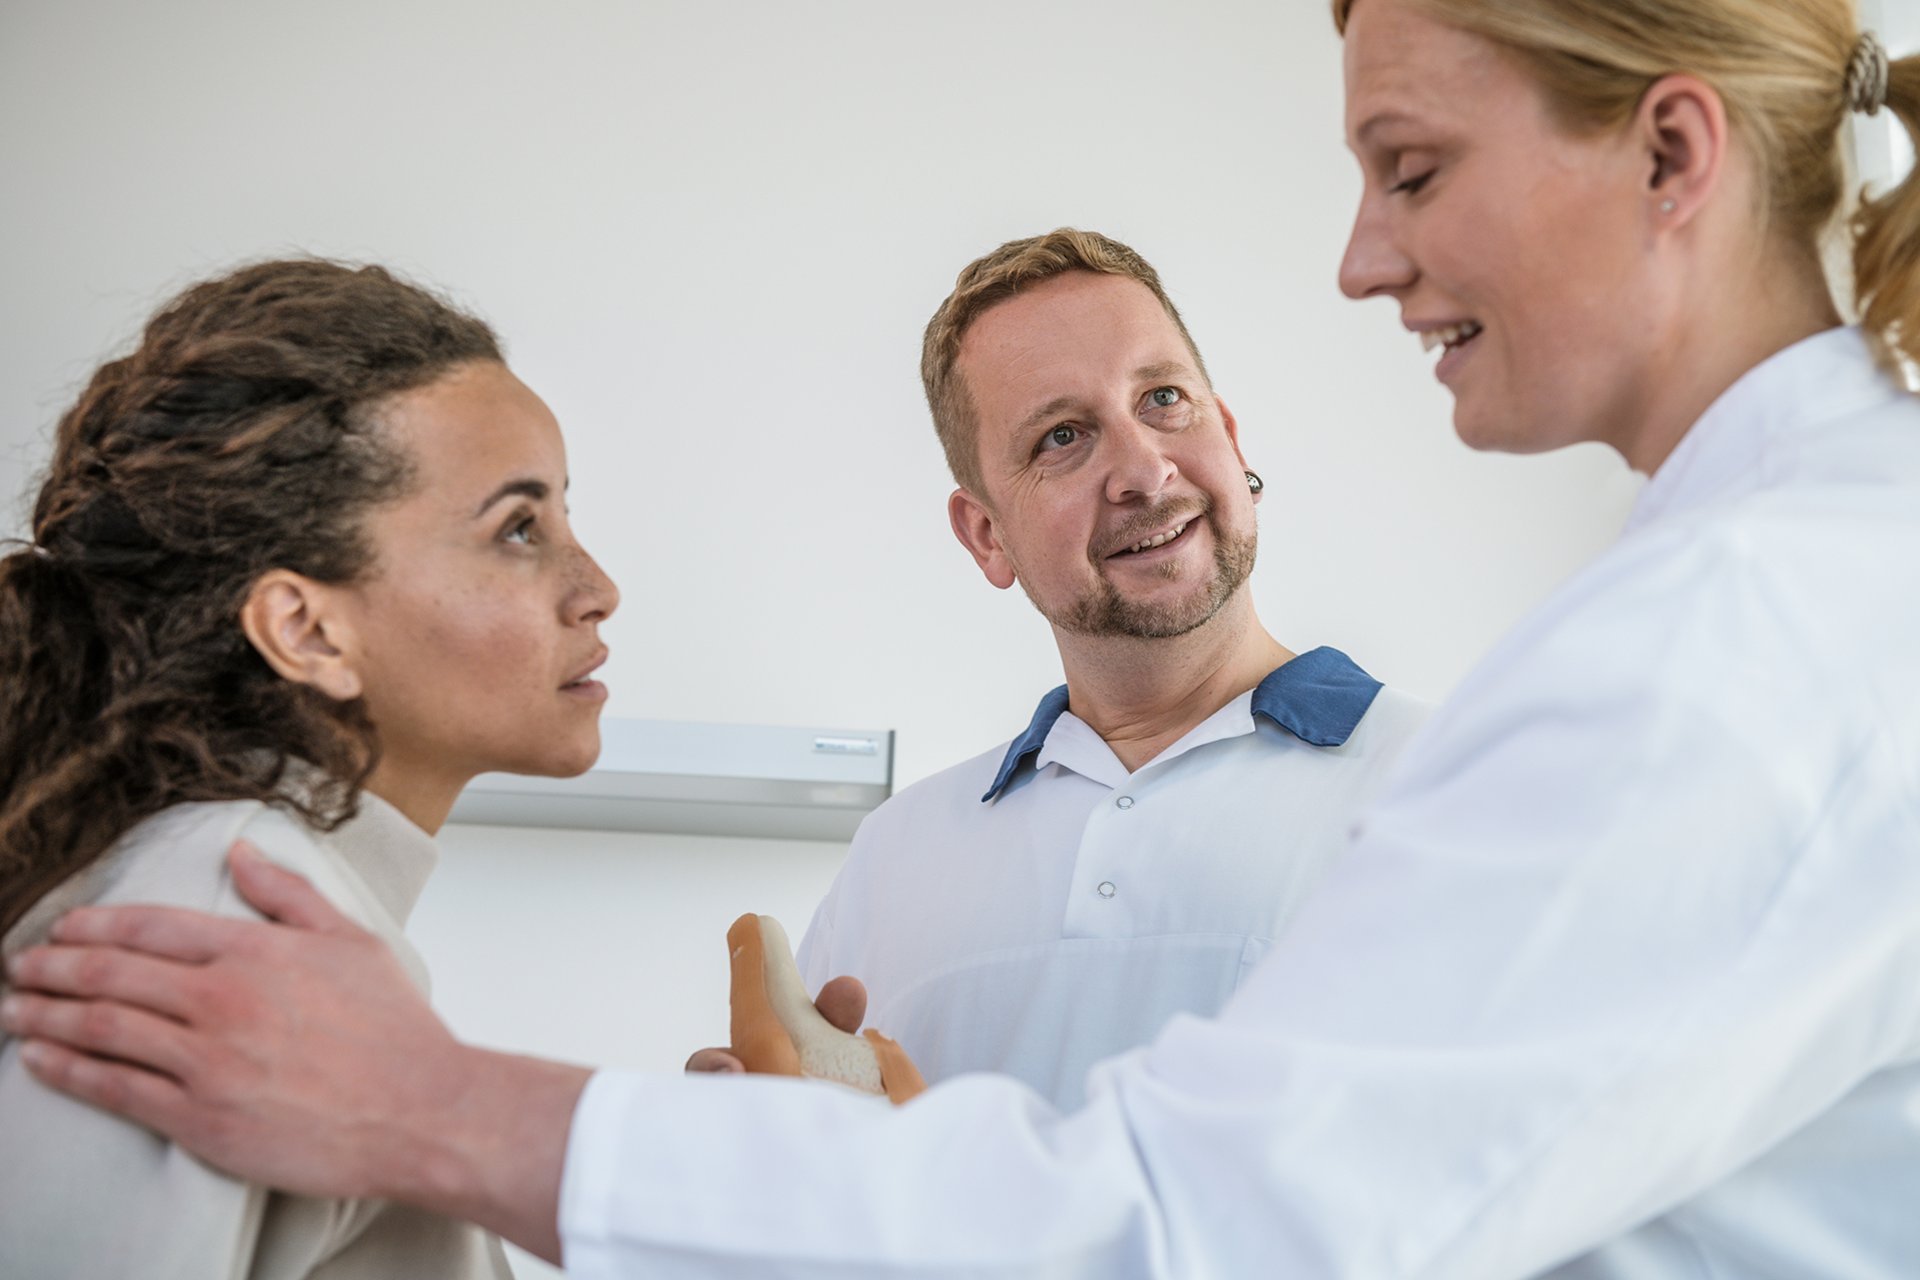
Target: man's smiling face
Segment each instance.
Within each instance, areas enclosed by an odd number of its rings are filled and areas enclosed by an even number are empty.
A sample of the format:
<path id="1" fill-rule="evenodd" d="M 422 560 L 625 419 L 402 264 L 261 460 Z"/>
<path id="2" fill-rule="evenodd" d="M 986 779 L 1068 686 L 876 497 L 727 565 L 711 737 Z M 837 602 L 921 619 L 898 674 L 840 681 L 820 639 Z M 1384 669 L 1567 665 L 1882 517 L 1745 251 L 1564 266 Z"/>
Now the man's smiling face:
<path id="1" fill-rule="evenodd" d="M 1017 580 L 1043 615 L 1060 630 L 1076 634 L 1161 638 L 1186 634 L 1213 618 L 1249 577 L 1255 556 L 1255 521 L 1233 420 L 1212 392 L 1177 326 L 1148 287 L 1125 277 L 1075 270 L 1031 287 L 982 314 L 965 333 L 955 367 L 974 409 L 983 493 L 958 492 L 950 505 L 956 531 L 992 582 L 1004 588 Z"/>

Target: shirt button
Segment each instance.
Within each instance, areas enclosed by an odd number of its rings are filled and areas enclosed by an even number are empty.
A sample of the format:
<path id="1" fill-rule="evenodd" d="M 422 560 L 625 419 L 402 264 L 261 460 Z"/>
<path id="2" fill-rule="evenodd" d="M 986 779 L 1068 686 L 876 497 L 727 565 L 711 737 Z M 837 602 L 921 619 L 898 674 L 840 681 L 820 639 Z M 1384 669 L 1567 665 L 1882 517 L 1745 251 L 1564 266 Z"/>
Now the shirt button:
<path id="1" fill-rule="evenodd" d="M 1110 881 L 1103 881 L 1097 887 L 1096 892 L 1104 899 L 1111 899 L 1116 894 L 1116 886 Z"/>
<path id="2" fill-rule="evenodd" d="M 1134 802 L 1132 796 L 1122 795 L 1115 800 L 1116 806 L 1122 810 L 1129 809 L 1133 806 Z"/>

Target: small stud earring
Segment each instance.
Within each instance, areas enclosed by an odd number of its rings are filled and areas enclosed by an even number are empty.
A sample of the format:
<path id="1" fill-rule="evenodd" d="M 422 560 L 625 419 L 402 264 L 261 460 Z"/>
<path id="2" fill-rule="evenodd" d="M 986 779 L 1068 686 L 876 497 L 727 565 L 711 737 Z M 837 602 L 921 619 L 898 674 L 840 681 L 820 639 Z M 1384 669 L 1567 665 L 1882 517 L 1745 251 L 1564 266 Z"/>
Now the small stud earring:
<path id="1" fill-rule="evenodd" d="M 1251 493 L 1256 495 L 1261 493 L 1264 488 L 1264 481 L 1255 473 L 1249 470 L 1245 474 L 1248 486 Z"/>
<path id="2" fill-rule="evenodd" d="M 1671 198 L 1667 198 L 1662 201 L 1659 207 L 1660 211 L 1663 215 L 1672 215 L 1677 209 L 1677 201 Z"/>

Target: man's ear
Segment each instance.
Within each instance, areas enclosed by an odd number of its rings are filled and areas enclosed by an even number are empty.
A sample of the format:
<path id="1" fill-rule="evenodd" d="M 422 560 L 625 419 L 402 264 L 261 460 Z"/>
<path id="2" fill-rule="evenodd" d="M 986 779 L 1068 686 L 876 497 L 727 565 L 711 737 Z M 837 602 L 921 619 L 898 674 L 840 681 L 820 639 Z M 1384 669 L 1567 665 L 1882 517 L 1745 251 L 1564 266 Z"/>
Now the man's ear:
<path id="1" fill-rule="evenodd" d="M 240 611 L 241 627 L 255 650 L 283 679 L 313 687 L 338 702 L 358 698 L 363 691 L 361 676 L 350 660 L 352 629 L 335 605 L 334 594 L 326 585 L 287 570 L 271 570 L 255 581 Z"/>
<path id="2" fill-rule="evenodd" d="M 1238 463 L 1244 471 L 1250 471 L 1238 438 L 1237 421 L 1225 401 L 1216 395 L 1214 399 L 1222 419 L 1226 434 L 1233 448 Z M 1263 496 L 1263 492 L 1254 492 L 1251 496 L 1253 502 L 1257 504 Z"/>
<path id="3" fill-rule="evenodd" d="M 957 538 L 973 557 L 988 581 L 1003 590 L 1012 586 L 1017 579 L 1013 564 L 997 536 L 991 511 L 982 500 L 962 488 L 954 491 L 950 496 L 948 506 L 951 526 Z"/>
<path id="4" fill-rule="evenodd" d="M 1672 74 L 1659 79 L 1646 91 L 1635 114 L 1634 131 L 1648 170 L 1648 197 L 1655 226 L 1683 226 L 1698 213 L 1719 184 L 1728 149 L 1729 129 L 1724 103 L 1715 89 L 1692 75 Z"/>

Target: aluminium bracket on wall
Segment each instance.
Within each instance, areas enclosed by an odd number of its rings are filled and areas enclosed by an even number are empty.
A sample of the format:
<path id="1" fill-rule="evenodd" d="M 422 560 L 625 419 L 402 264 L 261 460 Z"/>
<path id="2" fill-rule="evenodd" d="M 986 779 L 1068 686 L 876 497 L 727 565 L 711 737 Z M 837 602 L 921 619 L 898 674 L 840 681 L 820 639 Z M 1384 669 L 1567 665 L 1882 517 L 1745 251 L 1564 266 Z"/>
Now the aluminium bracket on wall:
<path id="1" fill-rule="evenodd" d="M 602 756 L 591 772 L 566 780 L 486 773 L 469 785 L 454 807 L 449 821 L 476 824 L 838 841 L 849 839 L 861 819 L 891 794 L 894 732 L 633 720 L 607 718 L 602 720 Z"/>

